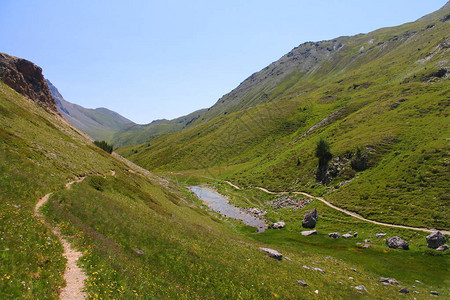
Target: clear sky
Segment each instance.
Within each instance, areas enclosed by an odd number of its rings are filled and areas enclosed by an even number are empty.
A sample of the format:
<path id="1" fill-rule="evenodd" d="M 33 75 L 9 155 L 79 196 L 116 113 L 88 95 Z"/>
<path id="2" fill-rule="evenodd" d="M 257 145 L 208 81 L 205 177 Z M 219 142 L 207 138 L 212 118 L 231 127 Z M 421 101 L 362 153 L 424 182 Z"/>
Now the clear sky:
<path id="1" fill-rule="evenodd" d="M 373 0 L 369 1 L 353 0 L 227 0 L 223 1 L 207 0 L 176 1 L 172 0 L 129 0 L 125 1 L 107 0 L 0 0 L 0 51 L 32 61 L 43 68 L 43 73 L 59 90 L 66 100 L 89 108 L 107 107 L 138 123 L 148 123 L 155 119 L 171 119 L 214 104 L 221 96 L 229 92 L 249 76 L 276 60 L 303 42 L 332 39 L 339 36 L 370 32 L 381 27 L 394 26 L 415 20 L 442 7 L 448 0 Z"/>

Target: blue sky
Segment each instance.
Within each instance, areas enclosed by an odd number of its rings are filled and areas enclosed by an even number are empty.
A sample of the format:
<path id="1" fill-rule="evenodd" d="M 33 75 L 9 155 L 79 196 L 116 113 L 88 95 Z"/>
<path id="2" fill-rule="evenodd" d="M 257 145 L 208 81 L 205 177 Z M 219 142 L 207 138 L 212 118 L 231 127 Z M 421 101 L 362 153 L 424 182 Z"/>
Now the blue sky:
<path id="1" fill-rule="evenodd" d="M 172 1 L 131 0 L 125 1 L 79 0 L 75 1 L 47 0 L 0 0 L 0 51 L 30 60 L 43 68 L 44 76 L 54 83 L 66 100 L 91 108 L 107 107 L 138 123 L 146 123 L 163 118 L 171 119 L 214 104 L 221 96 L 229 92 L 253 73 L 263 68 L 303 42 L 332 39 L 339 36 L 370 32 L 381 27 L 393 26 L 412 21 L 443 6 L 447 0 L 412 0 L 384 1 L 324 0 L 320 1 L 286 0 L 238 0 L 216 1 L 212 0 Z"/>

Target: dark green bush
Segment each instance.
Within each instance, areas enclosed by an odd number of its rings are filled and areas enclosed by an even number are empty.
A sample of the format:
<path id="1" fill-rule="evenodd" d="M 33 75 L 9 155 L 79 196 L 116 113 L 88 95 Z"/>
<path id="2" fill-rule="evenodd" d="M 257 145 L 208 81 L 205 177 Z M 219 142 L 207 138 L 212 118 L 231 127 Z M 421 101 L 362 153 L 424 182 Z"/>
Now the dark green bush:
<path id="1" fill-rule="evenodd" d="M 106 141 L 94 141 L 94 144 L 97 146 L 110 154 L 112 153 L 113 149 L 113 145 L 109 145 Z"/>

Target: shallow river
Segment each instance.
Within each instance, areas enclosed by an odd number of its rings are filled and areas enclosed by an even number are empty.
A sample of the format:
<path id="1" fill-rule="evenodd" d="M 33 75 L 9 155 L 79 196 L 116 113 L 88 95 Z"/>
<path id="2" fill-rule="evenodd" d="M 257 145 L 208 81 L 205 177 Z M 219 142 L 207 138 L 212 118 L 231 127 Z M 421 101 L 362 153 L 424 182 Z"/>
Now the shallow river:
<path id="1" fill-rule="evenodd" d="M 190 186 L 189 189 L 200 199 L 209 207 L 215 211 L 227 217 L 242 220 L 245 224 L 258 229 L 258 232 L 262 232 L 266 230 L 266 223 L 262 220 L 254 217 L 248 214 L 242 212 L 236 207 L 229 204 L 227 199 L 223 196 L 215 191 L 209 188 L 200 186 Z"/>

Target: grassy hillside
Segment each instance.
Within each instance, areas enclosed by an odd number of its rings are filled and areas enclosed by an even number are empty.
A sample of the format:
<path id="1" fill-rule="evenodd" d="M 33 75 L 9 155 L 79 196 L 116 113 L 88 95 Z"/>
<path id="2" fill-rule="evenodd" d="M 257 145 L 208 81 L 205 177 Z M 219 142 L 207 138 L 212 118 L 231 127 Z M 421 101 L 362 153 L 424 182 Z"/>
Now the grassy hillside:
<path id="1" fill-rule="evenodd" d="M 145 168 L 157 171 L 187 171 L 208 176 L 228 179 L 243 185 L 258 185 L 277 190 L 304 190 L 324 195 L 334 203 L 373 219 L 400 224 L 449 228 L 448 211 L 450 205 L 448 123 L 450 86 L 449 77 L 450 41 L 448 36 L 450 7 L 446 5 L 443 9 L 418 21 L 391 28 L 384 28 L 367 34 L 341 38 L 311 46 L 332 49 L 338 44 L 337 50 L 322 58 L 313 69 L 301 68 L 279 78 L 277 84 L 265 90 L 266 82 L 256 82 L 250 91 L 239 96 L 232 102 L 244 104 L 237 111 L 216 117 L 206 122 L 179 132 L 162 136 L 142 145 L 123 147 L 119 152 Z M 318 161 L 314 154 L 316 143 L 321 137 L 329 141 L 334 159 L 330 162 L 330 175 L 325 185 L 315 181 Z M 262 87 L 269 102 L 246 108 L 245 103 Z M 358 148 L 361 156 L 367 159 L 368 169 L 364 170 L 353 167 L 351 162 L 357 159 Z"/>
<path id="2" fill-rule="evenodd" d="M 76 104 L 71 103 L 65 100 L 54 85 L 48 80 L 46 80 L 52 95 L 55 100 L 58 111 L 76 128 L 84 132 L 94 139 L 99 141 L 103 140 L 110 142 L 114 134 L 123 128 L 134 124 L 133 122 L 115 112 L 105 108 L 88 109 Z"/>
<path id="3" fill-rule="evenodd" d="M 390 229 L 389 234 L 400 234 L 417 244 L 406 255 L 399 250 L 387 252 L 385 259 L 397 266 L 408 263 L 412 273 L 392 272 L 387 269 L 379 269 L 376 258 L 387 250 L 381 243 L 366 255 L 355 254 L 354 240 L 324 247 L 319 245 L 326 240 L 324 232 L 334 226 L 334 214 L 321 208 L 322 234 L 317 240 L 298 239 L 298 215 L 288 231 L 269 231 L 261 235 L 237 222 L 207 211 L 203 205 L 184 188 L 167 180 L 133 169 L 94 146 L 56 116 L 46 111 L 0 82 L 0 169 L 0 202 L 1 232 L 0 297 L 6 299 L 57 299 L 61 287 L 65 284 L 62 276 L 65 268 L 61 244 L 51 231 L 32 213 L 39 198 L 48 193 L 53 192 L 48 204 L 43 207 L 43 212 L 49 222 L 58 228 L 84 256 L 79 261 L 88 276 L 85 286 L 90 299 L 166 298 L 179 299 L 206 298 L 214 299 L 233 298 L 258 299 L 276 298 L 295 299 L 313 297 L 316 289 L 324 298 L 365 298 L 370 297 L 395 298 L 398 294 L 398 287 L 383 286 L 376 280 L 378 276 L 396 276 L 402 285 L 411 285 L 413 278 L 425 282 L 418 290 L 426 294 L 431 289 L 444 293 L 448 285 L 440 271 L 430 270 L 426 266 L 433 263 L 444 273 L 448 268 L 447 255 L 437 257 L 426 254 L 423 244 L 424 234 Z M 261 246 L 275 248 L 292 260 L 278 261 L 268 257 L 257 248 Z M 64 188 L 65 183 L 81 175 L 87 176 L 83 182 L 74 184 L 70 190 Z M 382 229 L 375 227 L 367 227 L 367 238 Z M 369 292 L 361 293 L 354 289 L 355 285 L 364 285 Z M 304 268 L 303 265 L 327 270 L 325 274 Z M 341 216 L 353 228 L 366 228 Z M 309 287 L 300 287 L 295 280 L 307 280 Z"/>

